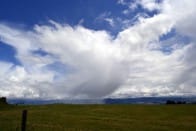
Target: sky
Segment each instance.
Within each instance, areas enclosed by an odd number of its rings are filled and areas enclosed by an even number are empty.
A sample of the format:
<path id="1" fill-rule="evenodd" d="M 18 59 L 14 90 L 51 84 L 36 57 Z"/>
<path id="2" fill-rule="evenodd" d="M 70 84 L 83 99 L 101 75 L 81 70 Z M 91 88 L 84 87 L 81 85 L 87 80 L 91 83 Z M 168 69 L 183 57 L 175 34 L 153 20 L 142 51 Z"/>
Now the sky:
<path id="1" fill-rule="evenodd" d="M 0 0 L 0 96 L 11 98 L 38 99 L 99 99 L 111 97 L 116 98 L 140 97 L 179 96 L 196 96 L 196 25 L 195 27 L 196 19 L 196 0 L 40 0 Z"/>

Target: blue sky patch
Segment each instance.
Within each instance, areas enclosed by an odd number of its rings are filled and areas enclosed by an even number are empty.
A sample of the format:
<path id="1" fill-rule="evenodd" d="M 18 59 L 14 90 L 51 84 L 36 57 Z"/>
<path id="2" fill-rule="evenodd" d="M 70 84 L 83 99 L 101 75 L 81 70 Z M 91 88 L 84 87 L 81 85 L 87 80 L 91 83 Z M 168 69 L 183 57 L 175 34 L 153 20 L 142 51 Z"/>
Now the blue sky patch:
<path id="1" fill-rule="evenodd" d="M 16 52 L 15 48 L 7 44 L 0 42 L 0 59 L 1 61 L 10 62 L 16 64 L 16 65 L 20 65 L 20 63 L 16 58 L 15 56 L 17 52 Z"/>
<path id="2" fill-rule="evenodd" d="M 48 53 L 45 51 L 41 49 L 37 49 L 39 50 L 32 51 L 33 54 L 41 56 L 45 56 L 49 54 L 50 53 Z"/>

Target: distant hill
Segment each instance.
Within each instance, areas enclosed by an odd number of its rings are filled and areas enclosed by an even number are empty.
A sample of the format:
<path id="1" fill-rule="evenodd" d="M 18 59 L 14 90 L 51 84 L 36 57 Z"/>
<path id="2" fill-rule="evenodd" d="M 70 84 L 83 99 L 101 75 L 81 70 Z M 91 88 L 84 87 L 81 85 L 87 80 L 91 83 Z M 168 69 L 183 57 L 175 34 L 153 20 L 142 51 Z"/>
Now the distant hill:
<path id="1" fill-rule="evenodd" d="M 22 104 L 20 105 L 27 104 L 33 104 L 37 105 L 48 104 L 60 103 L 65 104 L 164 104 L 169 100 L 177 102 L 182 101 L 183 101 L 189 104 L 191 103 L 195 104 L 196 102 L 196 97 L 141 97 L 137 98 L 114 98 L 96 99 L 75 99 L 57 100 L 49 100 L 31 99 L 9 99 L 7 100 L 9 104 Z"/>
<path id="2" fill-rule="evenodd" d="M 64 104 L 104 104 L 102 99 L 75 99 L 57 100 L 53 99 L 55 100 L 49 100 L 33 99 L 8 99 L 8 103 L 12 104 L 27 105 L 36 105 L 49 104 L 53 104 L 57 103 Z"/>
<path id="3" fill-rule="evenodd" d="M 182 101 L 187 103 L 189 104 L 193 103 L 192 104 L 196 102 L 196 97 L 141 97 L 139 98 L 118 98 L 120 99 L 116 98 L 110 98 L 104 99 L 104 103 L 107 104 L 165 104 L 168 100 L 177 102 L 181 102 Z"/>

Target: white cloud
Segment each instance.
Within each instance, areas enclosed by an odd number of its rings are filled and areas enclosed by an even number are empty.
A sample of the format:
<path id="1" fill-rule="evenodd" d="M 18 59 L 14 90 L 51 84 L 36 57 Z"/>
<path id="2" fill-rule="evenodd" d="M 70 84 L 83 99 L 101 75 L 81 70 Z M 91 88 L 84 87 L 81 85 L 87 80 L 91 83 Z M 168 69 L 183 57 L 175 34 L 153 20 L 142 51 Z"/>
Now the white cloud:
<path id="1" fill-rule="evenodd" d="M 129 8 L 123 11 L 124 14 L 128 14 L 129 12 L 134 10 L 138 8 L 140 6 L 141 6 L 145 9 L 149 11 L 159 10 L 161 7 L 160 8 L 161 3 L 160 5 L 161 2 L 157 2 L 157 0 L 126 0 L 128 1 L 123 0 L 119 0 L 118 3 L 119 4 L 124 5 L 122 6 L 126 6 Z"/>
<path id="2" fill-rule="evenodd" d="M 111 12 L 105 12 L 101 14 L 95 19 L 95 22 L 106 22 L 112 27 L 116 26 L 115 25 L 115 21 L 112 17 Z"/>
<path id="3" fill-rule="evenodd" d="M 119 1 L 116 3 L 121 4 L 123 5 L 126 4 L 125 0 L 118 0 Z"/>
<path id="4" fill-rule="evenodd" d="M 114 20 L 111 18 L 105 18 L 105 22 L 106 20 L 109 24 L 109 25 L 113 27 L 114 25 Z"/>
<path id="5" fill-rule="evenodd" d="M 196 11 L 196 7 L 195 9 L 196 4 L 194 0 L 190 0 L 186 1 L 182 0 L 165 0 L 162 6 L 162 11 L 163 13 L 171 15 L 172 17 L 177 23 L 175 27 L 178 32 L 184 35 L 191 36 L 189 37 L 195 38 L 196 32 L 196 27 L 194 26 L 196 19 L 195 13 Z"/>
<path id="6" fill-rule="evenodd" d="M 135 96 L 149 96 L 184 95 L 195 92 L 195 88 L 196 83 L 194 81 L 196 69 L 195 55 L 195 43 L 193 39 L 191 43 L 185 43 L 182 47 L 174 48 L 170 54 L 166 54 L 158 48 L 164 45 L 159 41 L 159 37 L 167 33 L 173 28 L 177 29 L 177 33 L 191 37 L 195 36 L 195 31 L 190 29 L 195 28 L 193 24 L 195 19 L 189 19 L 187 22 L 187 18 L 194 17 L 195 10 L 192 5 L 196 2 L 190 0 L 185 2 L 176 0 L 172 1 L 167 0 L 159 5 L 153 1 L 142 0 L 143 3 L 147 2 L 144 7 L 150 10 L 158 9 L 161 13 L 149 18 L 142 18 L 133 25 L 119 32 L 115 39 L 107 31 L 97 31 L 85 28 L 80 25 L 72 27 L 68 25 L 64 25 L 51 21 L 52 25 L 37 25 L 31 30 L 27 30 L 17 29 L 4 24 L 0 24 L 0 36 L 2 41 L 14 47 L 17 51 L 16 58 L 20 61 L 22 65 L 14 65 L 10 63 L 1 62 L 0 76 L 1 75 L 0 95 L 12 97 L 41 98 L 98 98 L 110 96 L 116 97 Z M 40 50 L 46 52 L 46 55 L 40 55 L 33 52 Z M 55 67 L 50 67 L 56 64 L 61 64 L 60 69 Z M 101 18 L 107 19 L 109 23 L 113 22 L 104 15 Z M 184 10 L 189 8 L 192 10 Z M 178 13 L 182 11 L 183 9 L 183 13 Z"/>
<path id="7" fill-rule="evenodd" d="M 141 5 L 146 9 L 150 11 L 157 10 L 161 9 L 160 8 L 160 4 L 156 2 L 158 1 L 156 0 L 140 0 L 139 4 Z"/>

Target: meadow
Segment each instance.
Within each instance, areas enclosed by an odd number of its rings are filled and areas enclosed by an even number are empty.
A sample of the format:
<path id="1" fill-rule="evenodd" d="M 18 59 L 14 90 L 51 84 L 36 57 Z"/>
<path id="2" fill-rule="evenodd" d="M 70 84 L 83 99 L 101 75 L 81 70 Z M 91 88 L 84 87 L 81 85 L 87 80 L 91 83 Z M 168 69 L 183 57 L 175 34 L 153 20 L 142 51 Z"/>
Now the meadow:
<path id="1" fill-rule="evenodd" d="M 169 131 L 167 130 L 176 131 L 196 131 L 196 105 L 133 105 L 77 105 L 55 104 L 50 105 L 0 105 L 0 131 L 19 131 L 21 127 L 21 118 L 22 110 L 26 109 L 28 110 L 27 123 L 27 131 L 64 131 L 62 130 L 71 131 L 110 131 L 114 130 L 119 131 L 136 131 L 140 130 L 151 131 Z"/>

